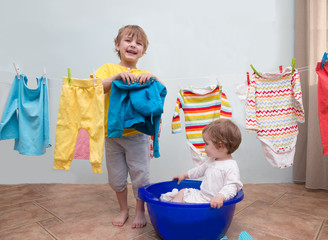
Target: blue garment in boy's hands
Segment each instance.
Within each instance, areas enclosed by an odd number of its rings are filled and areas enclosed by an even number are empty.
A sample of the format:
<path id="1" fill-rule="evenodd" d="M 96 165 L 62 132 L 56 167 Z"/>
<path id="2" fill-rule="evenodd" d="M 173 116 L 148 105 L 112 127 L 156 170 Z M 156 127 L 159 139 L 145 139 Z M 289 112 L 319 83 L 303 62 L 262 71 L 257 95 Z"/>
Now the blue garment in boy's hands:
<path id="1" fill-rule="evenodd" d="M 163 112 L 164 102 L 167 92 L 166 87 L 152 77 L 149 82 L 144 84 L 134 83 L 129 85 L 121 81 L 113 81 L 111 88 L 109 109 L 108 112 L 108 138 L 117 138 L 122 137 L 124 128 L 133 128 L 143 133 L 154 137 L 154 153 L 155 157 L 159 157 L 158 135 L 160 123 L 161 115 Z"/>

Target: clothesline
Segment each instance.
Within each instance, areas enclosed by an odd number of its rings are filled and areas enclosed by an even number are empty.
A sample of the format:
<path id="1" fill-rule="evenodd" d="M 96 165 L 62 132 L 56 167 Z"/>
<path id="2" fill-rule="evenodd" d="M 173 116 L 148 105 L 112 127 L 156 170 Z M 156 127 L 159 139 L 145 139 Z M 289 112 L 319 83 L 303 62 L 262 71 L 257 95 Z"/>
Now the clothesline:
<path id="1" fill-rule="evenodd" d="M 0 81 L 0 85 L 1 84 L 11 85 L 13 83 L 3 82 Z"/>
<path id="2" fill-rule="evenodd" d="M 246 74 L 227 74 L 223 75 L 217 75 L 193 77 L 186 77 L 176 78 L 172 77 L 164 78 L 162 79 L 171 81 L 173 80 L 178 81 L 182 80 L 199 79 L 214 79 L 222 77 L 238 77 L 242 78 L 246 77 Z M 311 66 L 305 66 L 296 68 L 299 72 L 303 72 L 307 71 L 311 68 L 315 68 L 317 66 L 315 65 Z M 62 81 L 62 79 L 50 77 L 47 77 L 48 80 L 53 81 Z M 17 74 L 12 72 L 6 71 L 0 71 L 0 72 L 7 73 L 11 73 L 16 75 Z M 11 85 L 11 83 L 0 81 L 0 83 L 5 84 Z"/>

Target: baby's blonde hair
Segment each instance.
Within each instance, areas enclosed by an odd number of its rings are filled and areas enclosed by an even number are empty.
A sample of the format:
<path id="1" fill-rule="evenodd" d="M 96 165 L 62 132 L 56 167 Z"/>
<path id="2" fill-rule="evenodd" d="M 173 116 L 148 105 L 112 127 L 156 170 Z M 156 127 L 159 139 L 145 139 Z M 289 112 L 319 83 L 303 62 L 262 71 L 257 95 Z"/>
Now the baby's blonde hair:
<path id="1" fill-rule="evenodd" d="M 117 37 L 114 40 L 115 44 L 118 46 L 123 36 L 125 35 L 133 37 L 136 36 L 137 39 L 141 39 L 143 43 L 143 47 L 144 47 L 143 53 L 146 53 L 146 51 L 148 47 L 149 44 L 147 36 L 144 31 L 140 26 L 136 25 L 127 25 L 119 29 Z M 119 57 L 120 57 L 120 53 L 119 51 L 115 49 Z"/>
<path id="2" fill-rule="evenodd" d="M 216 146 L 220 143 L 223 143 L 227 149 L 229 154 L 233 153 L 239 146 L 241 142 L 241 133 L 237 125 L 230 120 L 228 119 L 219 119 L 214 121 L 209 124 L 203 129 L 202 134 L 207 134 L 207 135 L 210 139 Z"/>

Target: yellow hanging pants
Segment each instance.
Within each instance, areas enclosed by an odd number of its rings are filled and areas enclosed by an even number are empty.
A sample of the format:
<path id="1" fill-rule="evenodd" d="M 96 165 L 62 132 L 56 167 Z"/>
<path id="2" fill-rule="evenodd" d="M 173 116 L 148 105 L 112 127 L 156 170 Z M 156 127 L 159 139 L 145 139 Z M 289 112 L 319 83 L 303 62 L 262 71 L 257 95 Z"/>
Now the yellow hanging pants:
<path id="1" fill-rule="evenodd" d="M 92 166 L 93 173 L 102 173 L 102 169 L 101 164 L 103 155 L 105 134 L 104 127 L 104 95 L 102 81 L 101 79 L 96 79 L 96 86 L 93 79 L 79 79 L 71 78 L 71 84 L 68 83 L 68 78 L 64 76 L 57 119 L 56 137 L 54 159 L 54 169 L 65 170 L 69 170 L 73 158 L 77 137 L 80 129 L 83 128 L 88 132 L 89 136 L 90 155 L 89 160 Z"/>

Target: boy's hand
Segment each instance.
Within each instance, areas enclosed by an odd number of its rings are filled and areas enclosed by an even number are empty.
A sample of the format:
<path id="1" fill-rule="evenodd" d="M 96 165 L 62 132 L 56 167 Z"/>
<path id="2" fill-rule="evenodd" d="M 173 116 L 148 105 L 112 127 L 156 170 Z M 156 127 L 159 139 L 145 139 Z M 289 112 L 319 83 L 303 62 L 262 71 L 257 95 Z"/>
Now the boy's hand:
<path id="1" fill-rule="evenodd" d="M 223 194 L 219 193 L 219 194 L 215 196 L 211 199 L 210 204 L 212 208 L 220 208 L 223 204 L 223 200 L 224 202 L 225 198 Z"/>
<path id="2" fill-rule="evenodd" d="M 121 80 L 125 83 L 127 83 L 129 85 L 132 83 L 136 82 L 137 80 L 136 76 L 133 74 L 129 72 L 124 72 L 120 73 L 116 75 L 116 79 Z"/>
<path id="3" fill-rule="evenodd" d="M 181 174 L 174 177 L 173 178 L 172 180 L 176 180 L 177 179 L 178 180 L 178 184 L 180 184 L 181 181 L 187 178 L 188 178 L 188 176 L 186 172 L 185 174 Z"/>
<path id="4" fill-rule="evenodd" d="M 150 73 L 143 73 L 137 76 L 137 82 L 139 82 L 139 84 L 145 84 L 146 82 L 148 83 L 151 77 L 152 78 L 156 78 L 156 76 Z"/>

